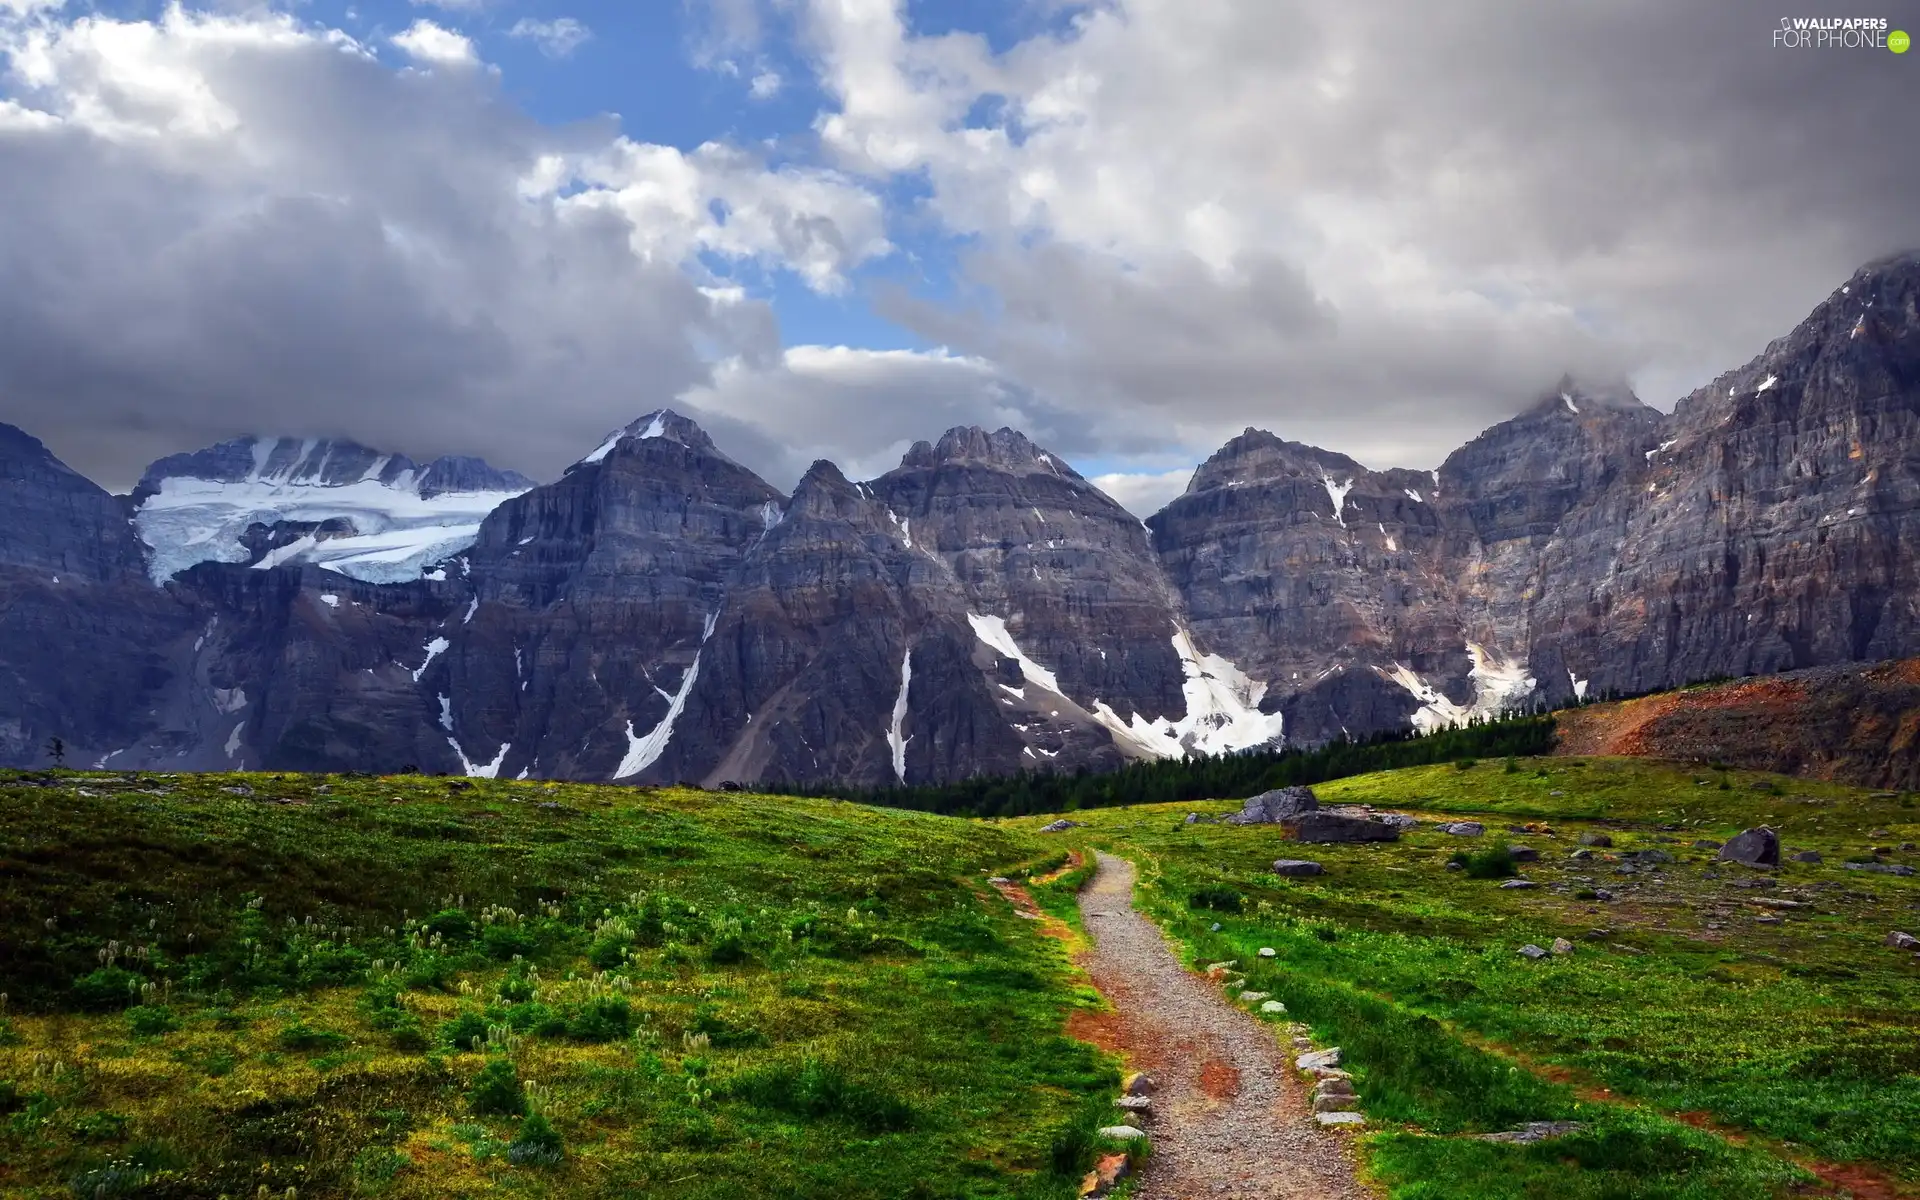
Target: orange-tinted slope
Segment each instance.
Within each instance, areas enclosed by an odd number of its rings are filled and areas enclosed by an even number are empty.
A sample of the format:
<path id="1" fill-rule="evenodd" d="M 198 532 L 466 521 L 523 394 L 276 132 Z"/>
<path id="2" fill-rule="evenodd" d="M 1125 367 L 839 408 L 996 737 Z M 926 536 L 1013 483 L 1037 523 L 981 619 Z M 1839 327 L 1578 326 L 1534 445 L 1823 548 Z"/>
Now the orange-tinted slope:
<path id="1" fill-rule="evenodd" d="M 1726 764 L 1883 788 L 1920 788 L 1920 658 L 1876 664 L 1812 669 L 1658 694 L 1633 700 L 1591 705 L 1557 715 L 1558 753 L 1566 755 L 1628 755 Z"/>

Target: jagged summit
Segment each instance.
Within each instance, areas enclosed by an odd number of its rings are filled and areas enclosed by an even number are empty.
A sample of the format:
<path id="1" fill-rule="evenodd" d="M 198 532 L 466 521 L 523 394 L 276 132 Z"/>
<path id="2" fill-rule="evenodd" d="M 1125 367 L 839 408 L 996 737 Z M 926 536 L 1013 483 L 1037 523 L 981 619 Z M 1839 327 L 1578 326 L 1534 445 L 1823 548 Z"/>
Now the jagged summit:
<path id="1" fill-rule="evenodd" d="M 631 440 L 661 439 L 679 444 L 695 451 L 731 461 L 718 448 L 707 433 L 693 420 L 668 408 L 662 408 L 646 414 L 609 433 L 595 449 L 568 470 L 602 462 L 610 454 Z"/>
<path id="2" fill-rule="evenodd" d="M 1639 399 L 1628 384 L 1623 381 L 1596 383 L 1580 381 L 1570 374 L 1564 374 L 1557 383 L 1539 393 L 1525 414 L 1556 414 L 1572 417 L 1591 416 L 1602 413 L 1643 412 L 1656 411 Z"/>
<path id="3" fill-rule="evenodd" d="M 1310 478 L 1316 481 L 1331 474 L 1346 479 L 1367 473 L 1367 469 L 1349 456 L 1306 444 L 1285 440 L 1267 431 L 1249 427 L 1243 433 L 1228 441 L 1196 470 L 1188 486 L 1187 495 L 1218 487 L 1243 486 L 1289 478 Z"/>
<path id="4" fill-rule="evenodd" d="M 350 439 L 253 436 L 229 440 L 203 449 L 162 457 L 147 468 L 130 499 L 137 506 L 164 488 L 167 480 L 193 480 L 217 483 L 339 487 L 368 482 L 425 496 L 449 492 L 491 492 L 522 491 L 536 484 L 516 471 L 497 469 L 478 457 L 442 456 L 422 466 L 406 455 L 378 451 Z"/>
<path id="5" fill-rule="evenodd" d="M 979 426 L 961 426 L 948 429 L 935 444 L 918 440 L 903 457 L 900 469 L 927 469 L 950 463 L 976 463 L 1007 469 L 1036 469 L 1067 478 L 1080 479 L 1079 474 L 1063 460 L 1037 446 L 1020 431 L 1005 427 L 990 432 Z"/>

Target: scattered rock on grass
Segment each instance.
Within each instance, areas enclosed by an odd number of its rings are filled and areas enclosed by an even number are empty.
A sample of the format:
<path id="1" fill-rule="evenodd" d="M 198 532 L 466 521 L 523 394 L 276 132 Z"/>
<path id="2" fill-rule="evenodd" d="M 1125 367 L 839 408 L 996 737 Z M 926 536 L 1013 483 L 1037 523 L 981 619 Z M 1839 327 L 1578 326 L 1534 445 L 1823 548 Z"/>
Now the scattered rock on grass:
<path id="1" fill-rule="evenodd" d="M 1130 1096 L 1143 1096 L 1151 1094 L 1156 1089 L 1156 1082 L 1150 1074 L 1136 1072 L 1128 1076 L 1123 1082 L 1123 1091 Z"/>
<path id="2" fill-rule="evenodd" d="M 1550 949 L 1554 955 L 1566 955 L 1574 953 L 1576 948 L 1572 942 L 1564 938 L 1556 937 L 1551 944 Z"/>
<path id="3" fill-rule="evenodd" d="M 1348 1126 L 1357 1127 L 1365 1124 L 1365 1119 L 1363 1115 L 1357 1112 L 1322 1112 L 1315 1114 L 1316 1120 L 1323 1126 Z"/>
<path id="4" fill-rule="evenodd" d="M 1823 857 L 1819 852 L 1811 850 L 1805 850 L 1792 854 L 1791 861 L 1816 864 L 1823 862 Z"/>
<path id="5" fill-rule="evenodd" d="M 1083 827 L 1084 823 L 1062 818 L 1040 828 L 1039 833 L 1053 833 L 1062 832 L 1075 827 Z"/>
<path id="6" fill-rule="evenodd" d="M 1581 845 L 1594 847 L 1609 848 L 1613 846 L 1613 842 L 1610 836 L 1603 833 L 1588 832 L 1582 834 L 1579 839 Z"/>
<path id="7" fill-rule="evenodd" d="M 1439 832 L 1455 836 L 1472 837 L 1482 836 L 1486 830 L 1481 822 L 1450 822 L 1438 826 Z"/>
<path id="8" fill-rule="evenodd" d="M 1762 826 L 1746 830 L 1729 841 L 1719 850 L 1718 859 L 1737 862 L 1747 865 L 1777 866 L 1780 860 L 1778 835 L 1770 827 Z"/>
<path id="9" fill-rule="evenodd" d="M 1135 1127 L 1127 1125 L 1115 1125 L 1100 1128 L 1098 1132 L 1100 1136 L 1116 1140 L 1125 1141 L 1134 1140 L 1145 1136 L 1143 1131 Z"/>
<path id="10" fill-rule="evenodd" d="M 1293 840 L 1311 843 L 1354 843 L 1398 841 L 1401 832 L 1397 827 L 1371 818 L 1346 816 L 1324 812 L 1309 811 L 1283 821 L 1282 828 L 1285 836 Z"/>
<path id="11" fill-rule="evenodd" d="M 1514 862 L 1538 862 L 1540 858 L 1539 851 L 1535 848 L 1523 845 L 1509 845 L 1507 851 Z"/>
<path id="12" fill-rule="evenodd" d="M 1920 949 L 1920 940 L 1905 932 L 1894 931 L 1887 934 L 1886 943 L 1890 946 L 1898 949 L 1911 951 Z"/>
<path id="13" fill-rule="evenodd" d="M 1342 1052 L 1340 1047 L 1331 1047 L 1326 1049 L 1304 1053 L 1296 1057 L 1296 1067 L 1303 1071 L 1312 1071 L 1319 1068 L 1338 1067 L 1342 1060 Z"/>
<path id="14" fill-rule="evenodd" d="M 1548 951 L 1534 944 L 1526 944 L 1519 948 L 1518 953 L 1522 956 L 1535 960 L 1548 957 Z"/>
<path id="15" fill-rule="evenodd" d="M 1277 952 L 1275 948 L 1271 947 L 1261 947 L 1258 951 L 1258 957 L 1264 959 L 1272 959 L 1277 957 Z"/>
<path id="16" fill-rule="evenodd" d="M 1916 873 L 1913 867 L 1900 864 L 1876 863 L 1853 863 L 1849 862 L 1841 864 L 1845 869 L 1900 876 L 1912 876 Z"/>
<path id="17" fill-rule="evenodd" d="M 1503 890 L 1530 889 L 1539 886 L 1534 881 L 1523 879 L 1510 879 L 1503 882 L 1498 886 Z"/>
<path id="18" fill-rule="evenodd" d="M 1151 1109 L 1152 1100 L 1149 1096 L 1141 1095 L 1124 1095 L 1115 1099 L 1115 1106 L 1122 1109 L 1138 1113 L 1143 1113 Z"/>
<path id="19" fill-rule="evenodd" d="M 1242 811 L 1225 818 L 1226 823 L 1237 825 L 1277 823 L 1302 814 L 1318 810 L 1319 804 L 1311 789 L 1304 786 L 1293 786 L 1268 791 L 1249 798 L 1244 803 Z"/>
<path id="20" fill-rule="evenodd" d="M 1128 1156 L 1123 1154 L 1113 1154 L 1100 1157 L 1093 1170 L 1083 1179 L 1080 1190 L 1081 1197 L 1097 1198 L 1107 1196 L 1129 1173 Z"/>
<path id="21" fill-rule="evenodd" d="M 1568 1121 L 1544 1121 L 1540 1122 L 1529 1122 L 1516 1130 L 1491 1134 L 1475 1135 L 1478 1140 L 1501 1143 L 1520 1144 L 1529 1144 L 1575 1132 L 1584 1128 L 1583 1123 Z"/>
<path id="22" fill-rule="evenodd" d="M 1287 1011 L 1283 1003 L 1276 1000 L 1267 1000 L 1260 1005 L 1260 1012 L 1270 1014 L 1279 1014 Z"/>
<path id="23" fill-rule="evenodd" d="M 1308 860 L 1280 859 L 1272 864 L 1273 874 L 1289 877 L 1317 876 L 1324 873 L 1324 867 L 1320 863 Z"/>

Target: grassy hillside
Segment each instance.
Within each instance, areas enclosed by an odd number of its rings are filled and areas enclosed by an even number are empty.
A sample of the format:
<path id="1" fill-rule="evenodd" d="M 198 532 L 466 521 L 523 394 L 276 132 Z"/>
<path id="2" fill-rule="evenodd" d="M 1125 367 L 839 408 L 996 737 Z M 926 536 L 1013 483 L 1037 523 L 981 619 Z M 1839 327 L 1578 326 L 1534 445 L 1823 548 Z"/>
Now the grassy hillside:
<path id="1" fill-rule="evenodd" d="M 0 1192 L 24 1196 L 225 1196 L 1070 1197 L 1089 1149 L 1084 1130 L 1118 1083 L 1112 1062 L 1060 1033 L 1078 994 L 1058 943 L 1037 937 L 983 881 L 1035 858 L 1040 844 L 1020 831 L 828 802 L 662 791 L 417 778 L 0 774 L 0 984 L 9 1008 L 0 1026 Z"/>
<path id="2" fill-rule="evenodd" d="M 1063 846 L 1092 844 L 1132 858 L 1143 868 L 1142 900 L 1198 961 L 1236 960 L 1250 973 L 1248 987 L 1272 993 L 1324 1040 L 1345 1047 L 1373 1123 L 1366 1154 L 1397 1197 L 1687 1197 L 1776 1195 L 1812 1181 L 1806 1167 L 1857 1182 L 1883 1176 L 1881 1196 L 1920 1183 L 1920 961 L 1884 943 L 1892 929 L 1920 934 L 1920 879 L 1849 869 L 1847 859 L 1920 866 L 1920 811 L 1912 798 L 1773 776 L 1678 767 L 1640 760 L 1541 758 L 1426 767 L 1351 778 L 1315 788 L 1323 804 L 1375 804 L 1426 819 L 1393 845 L 1309 846 L 1287 841 L 1276 827 L 1185 823 L 1185 813 L 1225 814 L 1238 804 L 1156 806 L 1074 814 L 1088 825 L 1054 837 Z M 1764 871 L 1724 863 L 1695 840 L 1721 840 L 1762 821 L 1779 830 L 1786 850 L 1817 849 L 1825 861 Z M 1494 1145 L 1460 1136 L 1550 1118 L 1587 1121 L 1586 1133 L 1529 1147 Z M 1282 880 L 1269 867 L 1279 857 L 1319 860 L 1326 875 Z M 1482 821 L 1484 837 L 1456 837 L 1436 830 L 1434 818 Z M 1573 952 L 1530 962 L 1517 949 L 1568 940 Z M 1603 834 L 1614 843 L 1576 860 L 1580 834 Z M 1509 844 L 1537 849 L 1540 862 L 1502 862 Z M 1687 1123 L 1742 1133 L 1744 1148 Z M 1476 857 L 1467 869 L 1445 865 L 1461 850 Z M 1502 888 L 1509 871 L 1535 887 Z M 1007 823 L 1031 830 L 1045 817 Z"/>

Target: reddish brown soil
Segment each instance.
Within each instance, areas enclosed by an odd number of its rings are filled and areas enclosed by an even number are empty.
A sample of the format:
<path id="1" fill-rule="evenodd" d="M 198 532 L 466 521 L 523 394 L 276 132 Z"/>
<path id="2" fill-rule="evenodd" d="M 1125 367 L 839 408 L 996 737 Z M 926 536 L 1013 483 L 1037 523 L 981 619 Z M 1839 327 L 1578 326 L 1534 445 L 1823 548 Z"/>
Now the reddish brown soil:
<path id="1" fill-rule="evenodd" d="M 1225 1061 L 1215 1058 L 1203 1063 L 1199 1075 L 1199 1085 L 1204 1094 L 1215 1100 L 1228 1100 L 1237 1095 L 1240 1088 L 1240 1076 L 1238 1070 Z"/>
<path id="2" fill-rule="evenodd" d="M 1625 755 L 1695 762 L 1715 761 L 1749 769 L 1780 772 L 1879 788 L 1920 788 L 1920 658 L 1878 664 L 1820 668 L 1571 709 L 1557 716 L 1557 753 L 1564 755 Z"/>

